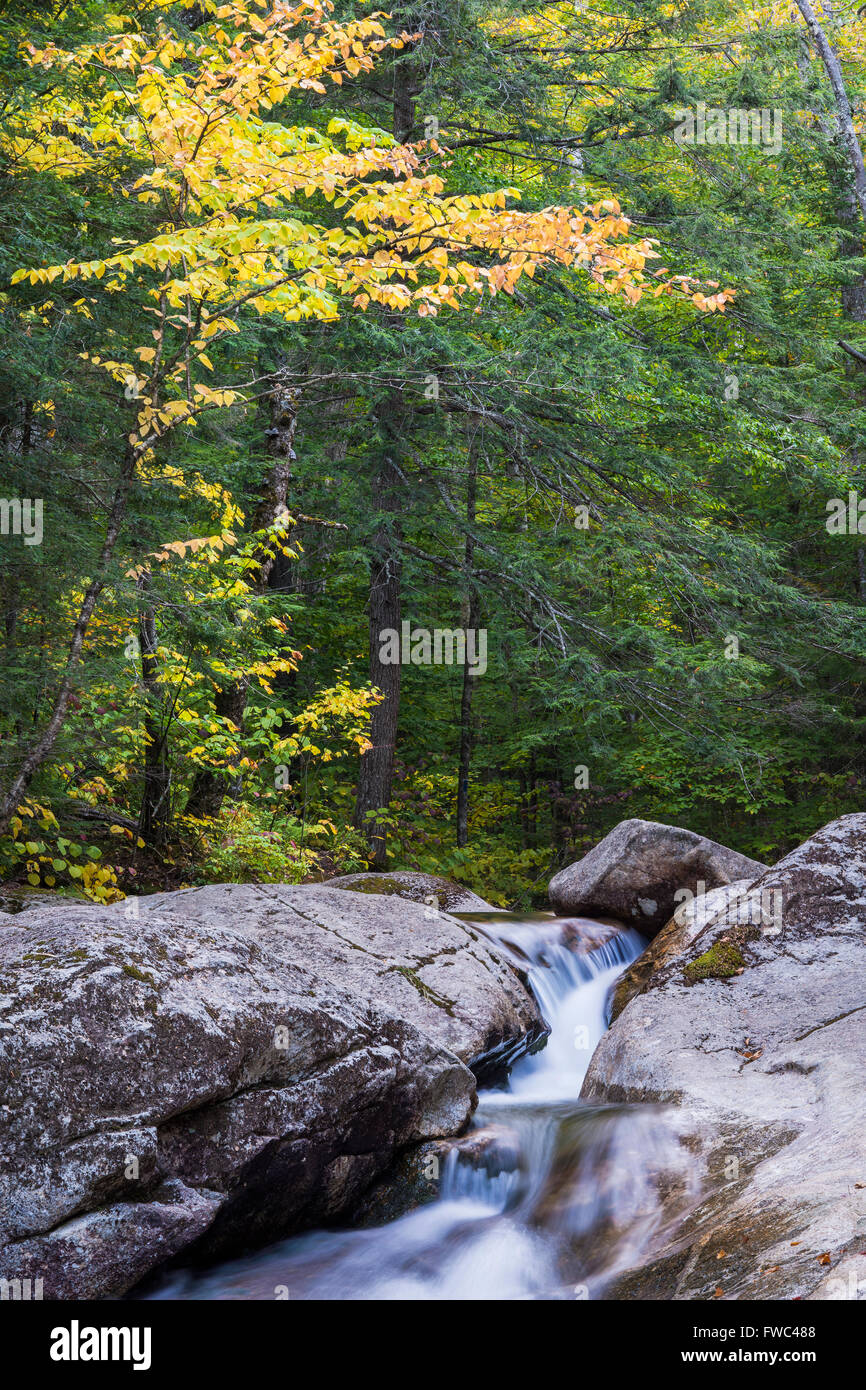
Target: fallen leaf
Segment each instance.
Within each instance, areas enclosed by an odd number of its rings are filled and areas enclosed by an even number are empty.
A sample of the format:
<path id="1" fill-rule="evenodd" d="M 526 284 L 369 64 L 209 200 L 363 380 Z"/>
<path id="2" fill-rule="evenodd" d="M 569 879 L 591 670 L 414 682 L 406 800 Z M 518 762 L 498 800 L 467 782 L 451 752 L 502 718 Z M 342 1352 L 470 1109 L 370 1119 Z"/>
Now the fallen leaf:
<path id="1" fill-rule="evenodd" d="M 726 1254 L 725 1250 L 721 1250 L 717 1253 L 716 1258 L 719 1259 L 724 1258 Z"/>
<path id="2" fill-rule="evenodd" d="M 714 1292 L 714 1298 L 718 1298 L 723 1296 L 723 1291 L 721 1287 L 717 1287 Z"/>
<path id="3" fill-rule="evenodd" d="M 826 1252 L 816 1257 L 821 1265 L 830 1265 L 831 1261 L 831 1256 L 830 1252 Z"/>

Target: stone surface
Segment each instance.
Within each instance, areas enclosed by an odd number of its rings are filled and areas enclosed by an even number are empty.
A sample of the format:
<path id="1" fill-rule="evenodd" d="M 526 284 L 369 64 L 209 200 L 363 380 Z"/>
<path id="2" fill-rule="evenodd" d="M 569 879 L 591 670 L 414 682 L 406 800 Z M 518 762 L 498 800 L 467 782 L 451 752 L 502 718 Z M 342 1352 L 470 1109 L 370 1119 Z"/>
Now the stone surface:
<path id="1" fill-rule="evenodd" d="M 728 911 L 708 923 L 693 942 L 654 974 L 643 993 L 631 999 L 596 1049 L 581 1095 L 588 1101 L 675 1103 L 688 1126 L 686 1142 L 703 1163 L 703 1195 L 672 1241 L 613 1286 L 611 1297 L 777 1299 L 834 1297 L 842 1287 L 866 1286 L 866 1126 L 863 1122 L 863 1077 L 866 1070 L 866 815 L 856 813 L 831 823 L 762 876 L 739 901 L 735 926 Z M 736 949 L 744 963 L 724 979 L 692 969 L 696 961 L 711 962 L 721 946 Z"/>
<path id="2" fill-rule="evenodd" d="M 476 1104 L 474 1078 L 446 1038 L 467 1058 L 508 1030 L 532 1025 L 535 1007 L 496 948 L 451 919 L 409 903 L 390 904 L 333 889 L 217 886 L 104 907 L 61 903 L 12 916 L 0 940 L 0 1278 L 43 1278 L 46 1298 L 119 1296 L 173 1254 L 219 1256 L 345 1212 L 405 1146 L 459 1132 Z"/>
<path id="3" fill-rule="evenodd" d="M 485 1057 L 541 1035 L 544 1029 L 534 1001 L 505 952 L 481 932 L 476 924 L 465 924 L 433 908 L 395 897 L 361 894 L 324 885 L 247 885 L 225 884 L 154 895 L 139 900 L 140 919 L 151 920 L 168 910 L 200 925 L 224 925 L 239 929 L 264 947 L 287 955 L 338 987 L 365 998 L 423 1029 L 434 1041 L 452 1051 L 469 1066 L 480 1067 Z M 111 910 L 123 913 L 124 903 Z"/>
<path id="4" fill-rule="evenodd" d="M 559 871 L 549 883 L 549 897 L 556 912 L 578 913 L 590 916 L 611 915 L 653 937 L 671 918 L 684 890 L 696 895 L 744 879 L 755 880 L 767 867 L 689 830 L 634 818 L 621 823 L 581 859 Z"/>
<path id="5" fill-rule="evenodd" d="M 688 946 L 709 922 L 730 908 L 736 921 L 737 903 L 750 887 L 751 880 L 745 879 L 710 891 L 680 904 L 671 919 L 652 941 L 648 947 L 621 975 L 614 990 L 610 1010 L 611 1023 L 617 1018 L 630 1000 L 645 990 L 654 974 Z"/>
<path id="6" fill-rule="evenodd" d="M 59 895 L 49 890 L 34 888 L 29 885 L 13 884 L 1 884 L 0 889 L 0 914 L 14 915 L 37 907 L 55 904 L 59 901 Z M 66 901 L 79 902 L 86 901 L 82 898 L 70 898 Z"/>
<path id="7" fill-rule="evenodd" d="M 8 1277 L 42 1279 L 44 1299 L 76 1300 L 115 1297 L 137 1283 L 158 1263 L 191 1246 L 210 1223 L 220 1202 L 216 1194 L 199 1192 L 176 1180 L 160 1184 L 145 1202 L 115 1202 L 65 1222 L 55 1231 L 0 1249 L 0 1269 L 15 1271 Z"/>
<path id="8" fill-rule="evenodd" d="M 493 1175 L 518 1170 L 520 1163 L 519 1144 L 515 1133 L 503 1125 L 490 1124 L 480 1127 L 461 1137 L 431 1140 L 401 1154 L 387 1174 L 371 1187 L 354 1213 L 354 1225 L 372 1226 L 396 1219 L 443 1195 L 443 1184 L 449 1181 L 448 1164 L 466 1163 Z"/>
<path id="9" fill-rule="evenodd" d="M 425 903 L 448 912 L 473 912 L 496 911 L 491 905 L 468 889 L 445 878 L 413 871 L 395 871 L 384 873 L 367 872 L 337 877 L 327 880 L 324 886 L 378 895 L 395 895 L 414 902 Z"/>

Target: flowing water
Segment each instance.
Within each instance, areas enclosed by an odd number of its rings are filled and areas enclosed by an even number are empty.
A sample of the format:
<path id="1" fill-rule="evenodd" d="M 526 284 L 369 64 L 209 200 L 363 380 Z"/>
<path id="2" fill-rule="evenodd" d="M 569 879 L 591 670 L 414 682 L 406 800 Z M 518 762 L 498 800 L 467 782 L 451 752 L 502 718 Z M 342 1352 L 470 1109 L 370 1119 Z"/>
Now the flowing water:
<path id="1" fill-rule="evenodd" d="M 577 1099 L 593 1052 L 606 1027 L 606 1006 L 613 981 L 647 944 L 636 932 L 583 919 L 499 913 L 470 915 L 472 923 L 494 939 L 526 973 L 551 1032 L 544 1047 L 516 1061 L 504 1089 L 482 1091 L 468 1142 L 453 1146 L 440 1168 L 437 1200 L 378 1228 L 310 1232 L 209 1270 L 173 1272 L 145 1297 L 174 1299 L 565 1299 L 598 1297 L 611 1278 L 640 1259 L 698 1196 L 695 1167 L 680 1139 L 676 1112 L 649 1106 L 593 1106 Z"/>

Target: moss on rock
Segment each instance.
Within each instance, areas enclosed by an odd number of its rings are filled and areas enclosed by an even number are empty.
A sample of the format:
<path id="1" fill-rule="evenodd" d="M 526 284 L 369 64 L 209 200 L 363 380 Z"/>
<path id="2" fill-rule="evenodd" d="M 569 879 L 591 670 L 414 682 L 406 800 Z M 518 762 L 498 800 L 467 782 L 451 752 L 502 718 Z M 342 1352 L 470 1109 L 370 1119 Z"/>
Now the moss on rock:
<path id="1" fill-rule="evenodd" d="M 748 963 L 740 948 L 749 940 L 755 939 L 759 934 L 757 928 L 751 926 L 736 928 L 720 938 L 705 952 L 686 965 L 683 970 L 683 975 L 687 984 L 691 985 L 706 979 L 729 979 L 741 973 L 746 967 Z"/>

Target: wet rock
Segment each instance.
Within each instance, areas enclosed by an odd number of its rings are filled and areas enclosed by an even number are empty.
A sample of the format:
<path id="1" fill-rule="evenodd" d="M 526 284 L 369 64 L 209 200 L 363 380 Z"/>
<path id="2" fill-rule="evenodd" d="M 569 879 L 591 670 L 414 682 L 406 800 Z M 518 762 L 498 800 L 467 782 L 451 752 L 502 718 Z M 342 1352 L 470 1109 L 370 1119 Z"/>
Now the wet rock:
<path id="1" fill-rule="evenodd" d="M 672 1233 L 692 1204 L 697 1191 L 695 1161 L 681 1142 L 682 1120 L 671 1107 L 596 1105 L 560 1105 L 547 1151 L 547 1169 L 542 1183 L 536 1178 L 527 1185 L 528 1218 L 534 1227 L 547 1231 L 577 1263 L 580 1279 L 589 1281 L 595 1296 L 605 1285 L 612 1271 L 628 1265 L 651 1231 Z"/>
<path id="2" fill-rule="evenodd" d="M 0 1278 L 42 1277 L 46 1298 L 117 1297 L 168 1258 L 224 1255 L 345 1212 L 406 1146 L 461 1132 L 475 1107 L 475 1081 L 464 1061 L 533 1025 L 535 1006 L 496 947 L 451 918 L 408 902 L 388 903 L 335 889 L 215 886 L 106 907 L 61 903 L 22 912 L 0 943 Z"/>
<path id="3" fill-rule="evenodd" d="M 415 902 L 424 903 L 448 912 L 484 912 L 497 910 L 468 889 L 445 878 L 412 871 L 394 871 L 385 873 L 368 872 L 341 876 L 327 880 L 324 886 L 377 895 L 394 895 Z"/>
<path id="4" fill-rule="evenodd" d="M 479 1174 L 492 1176 L 517 1170 L 520 1162 L 519 1147 L 515 1133 L 503 1125 L 486 1125 L 458 1138 L 432 1140 L 403 1153 L 386 1176 L 375 1184 L 357 1207 L 353 1220 L 357 1226 L 372 1226 L 396 1219 L 440 1197 L 448 1165 L 466 1164 Z"/>
<path id="5" fill-rule="evenodd" d="M 742 879 L 755 880 L 767 867 L 689 830 L 634 818 L 621 823 L 580 860 L 559 871 L 549 883 L 549 897 L 556 912 L 595 916 L 609 914 L 647 935 L 655 936 L 670 919 L 685 889 L 695 896 Z"/>
<path id="6" fill-rule="evenodd" d="M 585 954 L 596 950 L 613 940 L 623 931 L 624 923 L 610 920 L 605 922 L 580 918 L 567 918 L 559 922 L 561 943 L 576 954 Z"/>
<path id="7" fill-rule="evenodd" d="M 844 1281 L 866 1232 L 866 1132 L 862 1117 L 862 1079 L 866 1065 L 866 815 L 854 814 L 833 822 L 765 873 L 736 902 L 736 924 L 726 912 L 708 922 L 688 947 L 663 965 L 615 1021 L 594 1054 L 581 1096 L 593 1102 L 675 1102 L 689 1126 L 685 1141 L 703 1164 L 703 1196 L 670 1242 L 610 1290 L 613 1297 L 775 1299 L 825 1297 L 832 1276 Z M 689 969 L 721 947 L 733 945 L 744 962 L 733 975 Z"/>
<path id="8" fill-rule="evenodd" d="M 565 949 L 576 955 L 588 954 L 609 943 L 623 931 L 623 923 L 580 918 L 559 919 L 547 914 L 535 914 L 531 917 L 523 916 L 515 920 L 516 915 L 504 913 L 493 921 L 484 922 L 484 934 L 497 942 L 525 979 L 525 965 L 548 963 L 557 952 Z"/>

